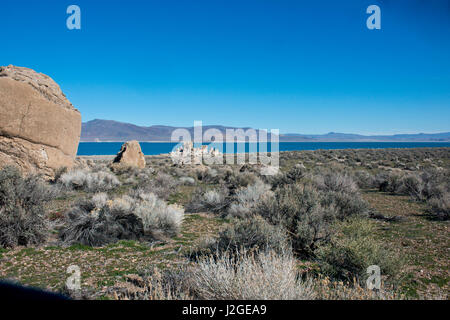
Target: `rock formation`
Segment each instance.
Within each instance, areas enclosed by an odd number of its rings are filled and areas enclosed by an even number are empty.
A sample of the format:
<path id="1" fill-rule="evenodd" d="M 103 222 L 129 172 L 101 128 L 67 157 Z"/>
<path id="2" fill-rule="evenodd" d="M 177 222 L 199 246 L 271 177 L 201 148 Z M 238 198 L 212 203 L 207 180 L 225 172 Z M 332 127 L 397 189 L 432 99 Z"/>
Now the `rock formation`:
<path id="1" fill-rule="evenodd" d="M 178 165 L 192 164 L 196 164 L 198 165 L 203 163 L 203 161 L 209 163 L 214 160 L 213 157 L 219 160 L 223 160 L 223 156 L 221 152 L 215 148 L 210 148 L 209 150 L 207 145 L 203 145 L 197 148 L 194 145 L 192 141 L 183 142 L 182 146 L 181 146 L 171 152 L 170 155 L 174 163 Z"/>
<path id="2" fill-rule="evenodd" d="M 138 141 L 132 140 L 134 141 L 128 141 L 123 144 L 119 152 L 113 161 L 112 167 L 123 166 L 130 166 L 134 167 L 145 168 L 146 163 L 145 158 Z"/>
<path id="3" fill-rule="evenodd" d="M 55 170 L 61 167 L 69 167 L 73 165 L 77 150 L 81 131 L 81 114 L 68 100 L 59 87 L 50 77 L 27 68 L 11 66 L 5 67 L 0 67 L 0 167 L 7 165 L 16 165 L 25 173 L 40 173 L 49 178 L 53 177 Z"/>

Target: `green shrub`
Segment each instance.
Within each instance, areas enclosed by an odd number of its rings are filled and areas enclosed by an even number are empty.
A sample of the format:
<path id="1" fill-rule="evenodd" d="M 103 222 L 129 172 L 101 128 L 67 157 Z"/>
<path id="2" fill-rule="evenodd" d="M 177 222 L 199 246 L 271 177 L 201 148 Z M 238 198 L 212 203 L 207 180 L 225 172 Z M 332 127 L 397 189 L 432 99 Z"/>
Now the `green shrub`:
<path id="1" fill-rule="evenodd" d="M 327 241 L 329 234 L 329 225 L 336 217 L 336 210 L 332 207 L 325 207 L 321 205 L 321 197 L 319 192 L 310 187 L 296 184 L 285 186 L 276 190 L 275 197 L 271 197 L 263 200 L 255 211 L 269 222 L 275 225 L 279 224 L 285 228 L 291 239 L 293 249 L 297 253 L 303 256 L 311 256 L 314 252 L 320 242 Z"/>
<path id="2" fill-rule="evenodd" d="M 389 251 L 379 242 L 373 238 L 375 227 L 372 221 L 358 218 L 342 222 L 338 221 L 333 225 L 334 235 L 329 243 L 323 246 L 317 250 L 317 256 L 322 272 L 334 279 L 352 282 L 355 279 L 361 283 L 365 281 L 367 277 L 366 271 L 369 266 L 374 265 L 378 265 L 381 270 L 381 275 L 390 277 L 394 276 L 399 268 L 400 261 L 393 253 Z"/>

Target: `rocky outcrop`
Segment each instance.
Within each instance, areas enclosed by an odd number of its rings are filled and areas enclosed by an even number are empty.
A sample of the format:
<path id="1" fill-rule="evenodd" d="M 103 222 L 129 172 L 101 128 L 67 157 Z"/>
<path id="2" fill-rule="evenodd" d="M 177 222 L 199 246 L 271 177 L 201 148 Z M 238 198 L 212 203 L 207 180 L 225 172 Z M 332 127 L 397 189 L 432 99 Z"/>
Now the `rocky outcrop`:
<path id="1" fill-rule="evenodd" d="M 123 144 L 119 152 L 113 161 L 112 166 L 114 168 L 121 166 L 128 166 L 141 168 L 145 168 L 146 163 L 145 158 L 138 141 L 132 140 L 134 141 L 128 141 Z"/>
<path id="2" fill-rule="evenodd" d="M 223 155 L 218 149 L 214 148 L 208 149 L 208 145 L 203 145 L 199 147 L 194 147 L 193 141 L 185 141 L 182 145 L 171 152 L 170 155 L 174 164 L 180 165 L 191 164 L 195 164 L 200 165 L 204 161 L 209 164 L 214 163 L 215 158 L 221 161 L 223 160 Z"/>
<path id="3" fill-rule="evenodd" d="M 77 150 L 81 131 L 81 114 L 69 101 L 58 86 L 50 77 L 27 68 L 9 66 L 0 68 L 0 167 L 7 165 L 17 165 L 23 172 L 32 173 L 40 173 L 49 178 L 53 177 L 55 170 L 61 167 L 69 167 L 73 165 Z"/>

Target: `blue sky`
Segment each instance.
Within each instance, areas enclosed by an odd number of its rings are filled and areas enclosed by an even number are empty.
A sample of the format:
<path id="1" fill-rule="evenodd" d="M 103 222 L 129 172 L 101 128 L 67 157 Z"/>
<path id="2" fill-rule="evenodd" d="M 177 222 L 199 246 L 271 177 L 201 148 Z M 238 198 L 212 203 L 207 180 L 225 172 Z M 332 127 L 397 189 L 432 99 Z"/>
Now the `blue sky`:
<path id="1" fill-rule="evenodd" d="M 0 4 L 0 28 L 1 38 L 0 65 L 15 65 L 29 67 L 52 77 L 82 114 L 83 122 L 98 118 L 128 122 L 147 126 L 157 124 L 192 127 L 194 120 L 202 120 L 204 124 L 218 124 L 272 129 L 278 128 L 282 132 L 314 133 L 339 132 L 382 134 L 450 131 L 450 2 L 446 0 L 372 0 L 310 1 L 292 0 L 193 0 L 125 1 L 99 0 L 43 1 L 2 0 Z M 368 30 L 366 26 L 366 7 L 375 3 L 381 7 L 381 30 Z M 67 30 L 66 25 L 66 7 L 76 3 L 81 9 L 81 30 Z"/>

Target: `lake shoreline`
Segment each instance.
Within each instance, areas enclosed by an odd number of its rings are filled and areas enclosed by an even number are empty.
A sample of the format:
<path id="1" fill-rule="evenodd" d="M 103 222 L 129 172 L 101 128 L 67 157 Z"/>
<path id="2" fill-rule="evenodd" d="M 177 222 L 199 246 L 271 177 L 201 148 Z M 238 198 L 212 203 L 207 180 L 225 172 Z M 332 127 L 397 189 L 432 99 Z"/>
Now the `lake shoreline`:
<path id="1" fill-rule="evenodd" d="M 326 150 L 345 150 L 350 149 L 354 150 L 363 149 L 401 149 L 424 148 L 450 148 L 450 142 L 279 142 L 277 151 L 281 152 L 286 151 L 303 151 Z M 78 149 L 77 156 L 113 156 L 117 154 L 122 146 L 122 142 L 80 142 Z M 144 142 L 140 142 L 143 154 L 147 156 L 157 156 L 168 155 L 178 143 Z M 222 149 L 216 145 L 212 145 L 224 154 L 239 153 L 253 153 L 257 151 L 260 145 L 256 145 L 252 144 L 250 149 L 250 143 L 234 143 L 234 149 L 229 153 L 226 144 L 222 144 Z M 271 152 L 271 146 L 269 142 L 267 146 L 267 151 Z"/>

